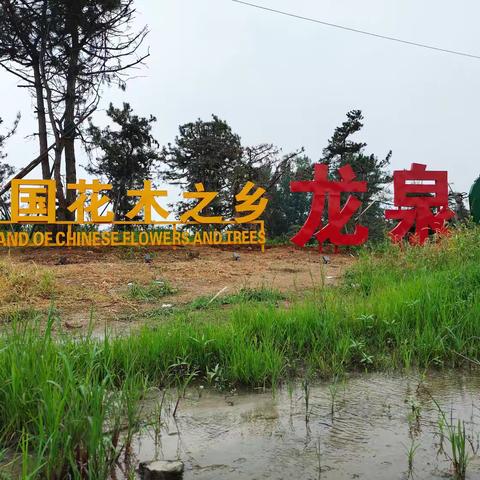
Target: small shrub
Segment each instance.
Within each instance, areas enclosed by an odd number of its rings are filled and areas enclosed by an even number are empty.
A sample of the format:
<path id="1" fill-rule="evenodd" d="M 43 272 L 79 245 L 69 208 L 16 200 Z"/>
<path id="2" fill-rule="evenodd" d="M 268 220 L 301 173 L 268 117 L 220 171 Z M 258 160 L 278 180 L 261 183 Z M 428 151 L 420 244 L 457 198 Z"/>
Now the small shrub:
<path id="1" fill-rule="evenodd" d="M 218 296 L 217 298 L 206 296 L 199 297 L 190 304 L 193 309 L 198 309 L 210 307 L 217 307 L 225 305 L 233 305 L 254 302 L 261 302 L 274 304 L 287 298 L 283 293 L 276 290 L 263 287 L 259 288 L 250 288 L 246 287 L 241 289 L 238 293 L 228 295 Z"/>
<path id="2" fill-rule="evenodd" d="M 56 287 L 55 278 L 51 271 L 43 271 L 39 276 L 38 284 L 37 285 L 37 289 L 39 296 L 46 298 L 52 298 L 55 292 Z"/>
<path id="3" fill-rule="evenodd" d="M 128 290 L 128 297 L 133 300 L 142 301 L 150 301 L 154 300 L 170 295 L 174 294 L 178 291 L 169 283 L 170 282 L 157 280 L 153 281 L 147 285 L 142 285 L 136 282 L 130 284 Z"/>

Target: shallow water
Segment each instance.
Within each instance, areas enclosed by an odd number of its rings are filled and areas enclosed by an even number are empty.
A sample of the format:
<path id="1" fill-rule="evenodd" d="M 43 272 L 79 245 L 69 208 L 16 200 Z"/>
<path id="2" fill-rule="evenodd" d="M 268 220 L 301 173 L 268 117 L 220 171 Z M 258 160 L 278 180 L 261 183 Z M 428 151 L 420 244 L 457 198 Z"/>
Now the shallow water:
<path id="1" fill-rule="evenodd" d="M 463 420 L 470 440 L 468 451 L 472 457 L 467 469 L 467 479 L 480 479 L 480 460 L 474 453 L 478 447 L 480 428 L 480 373 L 454 372 L 428 373 L 423 379 L 418 373 L 407 376 L 370 374 L 356 376 L 336 385 L 336 398 L 332 415 L 332 391 L 328 383 L 311 385 L 309 397 L 309 421 L 306 422 L 305 394 L 300 383 L 293 388 L 282 388 L 273 393 L 238 393 L 234 395 L 191 389 L 179 405 L 176 420 L 165 413 L 164 423 L 156 442 L 154 428 L 144 433 L 135 443 L 134 452 L 139 461 L 158 459 L 181 459 L 185 464 L 185 479 L 211 480 L 216 479 L 323 479 L 432 479 L 451 478 L 450 445 L 446 438 L 442 440 L 438 423 L 440 415 L 432 397 L 440 404 L 449 423 Z M 413 476 L 409 476 L 407 450 L 417 444 L 413 462 Z"/>

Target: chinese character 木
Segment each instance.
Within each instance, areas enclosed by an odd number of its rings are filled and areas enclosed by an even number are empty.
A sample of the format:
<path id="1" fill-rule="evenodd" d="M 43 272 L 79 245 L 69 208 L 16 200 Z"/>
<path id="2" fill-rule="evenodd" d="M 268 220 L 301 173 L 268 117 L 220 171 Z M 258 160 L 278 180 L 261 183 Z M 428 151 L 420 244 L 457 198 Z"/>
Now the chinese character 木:
<path id="1" fill-rule="evenodd" d="M 152 190 L 152 182 L 149 180 L 145 180 L 143 190 L 128 190 L 128 196 L 136 197 L 140 198 L 137 204 L 131 211 L 127 213 L 127 218 L 133 219 L 139 215 L 142 210 L 144 210 L 144 223 L 152 223 L 152 209 L 159 215 L 165 219 L 169 216 L 169 212 L 159 205 L 156 200 L 156 197 L 167 197 L 169 193 L 165 190 Z"/>

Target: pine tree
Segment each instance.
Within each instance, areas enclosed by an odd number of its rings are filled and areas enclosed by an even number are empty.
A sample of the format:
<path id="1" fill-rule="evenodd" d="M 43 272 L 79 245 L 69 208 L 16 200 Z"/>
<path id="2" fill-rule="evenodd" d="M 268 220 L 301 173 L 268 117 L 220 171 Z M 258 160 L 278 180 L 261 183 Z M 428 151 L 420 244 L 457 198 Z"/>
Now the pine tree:
<path id="1" fill-rule="evenodd" d="M 101 129 L 90 122 L 88 132 L 91 161 L 87 168 L 88 173 L 104 179 L 112 185 L 111 196 L 115 220 L 124 219 L 125 215 L 133 208 L 136 199 L 127 195 L 128 190 L 143 190 L 143 181 L 151 179 L 153 170 L 159 158 L 157 150 L 158 144 L 151 133 L 152 126 L 156 119 L 152 116 L 145 118 L 134 115 L 132 109 L 128 103 L 124 103 L 122 109 L 115 108 L 111 103 L 106 115 L 120 128 L 113 131 L 109 126 Z M 101 154 L 93 158 L 96 151 Z"/>
<path id="2" fill-rule="evenodd" d="M 330 177 L 339 180 L 338 169 L 347 164 L 351 165 L 359 181 L 367 181 L 367 193 L 358 193 L 354 194 L 362 201 L 362 208 L 347 225 L 346 230 L 352 233 L 354 224 L 359 222 L 369 228 L 369 240 L 379 240 L 383 238 L 386 230 L 386 223 L 384 217 L 384 208 L 382 202 L 388 200 L 388 193 L 385 187 L 393 180 L 387 169 L 390 163 L 392 152 L 388 153 L 385 158 L 380 159 L 373 154 L 365 154 L 366 143 L 354 141 L 351 137 L 359 132 L 363 126 L 363 116 L 361 110 L 353 110 L 347 113 L 347 120 L 337 127 L 323 152 L 322 162 L 328 164 Z M 348 194 L 344 194 L 345 201 Z"/>
<path id="3" fill-rule="evenodd" d="M 304 194 L 292 193 L 290 190 L 290 182 L 300 180 L 311 180 L 313 177 L 313 165 L 310 159 L 305 156 L 299 156 L 289 163 L 288 167 L 273 189 L 269 193 L 269 203 L 265 217 L 265 223 L 268 236 L 272 238 L 292 237 L 301 227 L 304 223 L 309 213 L 311 202 L 311 194 Z"/>
<path id="4" fill-rule="evenodd" d="M 232 131 L 227 122 L 214 115 L 211 121 L 205 121 L 199 120 L 179 126 L 179 133 L 174 142 L 163 149 L 161 160 L 163 164 L 162 174 L 165 181 L 174 183 L 181 186 L 184 190 L 194 192 L 196 183 L 203 183 L 205 191 L 220 193 L 214 200 L 202 213 L 202 215 L 231 217 L 232 194 L 231 187 L 234 174 L 241 164 L 243 152 L 240 137 Z M 188 209 L 189 202 L 179 202 L 176 206 L 178 214 Z"/>
<path id="5" fill-rule="evenodd" d="M 11 129 L 4 134 L 0 134 L 0 186 L 3 186 L 15 172 L 14 168 L 8 164 L 3 162 L 7 155 L 4 151 L 4 147 L 7 140 L 9 138 L 14 134 L 17 128 L 18 124 L 20 120 L 20 114 L 17 114 L 17 117 Z M 0 197 L 0 219 L 4 220 L 9 218 L 9 196 L 6 194 Z M 0 117 L 0 125 L 2 125 L 3 121 Z"/>

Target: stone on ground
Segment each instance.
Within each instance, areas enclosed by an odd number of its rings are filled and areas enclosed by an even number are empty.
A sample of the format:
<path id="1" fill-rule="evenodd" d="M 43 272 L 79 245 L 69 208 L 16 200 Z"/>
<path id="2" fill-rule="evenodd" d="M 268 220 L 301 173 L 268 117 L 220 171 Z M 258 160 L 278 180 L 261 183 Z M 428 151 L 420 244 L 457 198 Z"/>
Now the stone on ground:
<path id="1" fill-rule="evenodd" d="M 180 461 L 154 461 L 150 462 L 142 462 L 139 468 L 142 480 L 180 480 L 183 478 L 184 464 Z"/>

